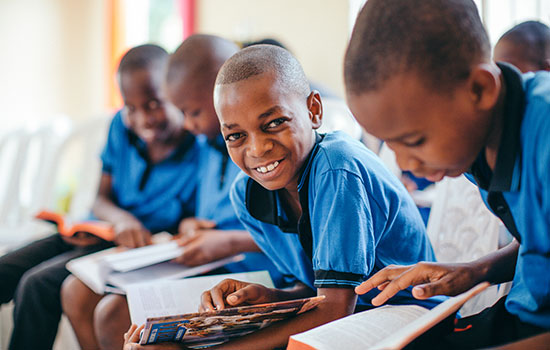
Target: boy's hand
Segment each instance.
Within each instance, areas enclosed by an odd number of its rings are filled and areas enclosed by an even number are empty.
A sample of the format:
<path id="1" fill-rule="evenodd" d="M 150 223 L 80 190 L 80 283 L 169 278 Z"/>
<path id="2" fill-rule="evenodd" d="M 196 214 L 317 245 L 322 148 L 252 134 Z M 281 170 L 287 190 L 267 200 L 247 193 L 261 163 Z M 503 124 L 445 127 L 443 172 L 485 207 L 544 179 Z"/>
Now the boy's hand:
<path id="1" fill-rule="evenodd" d="M 249 305 L 279 301 L 276 290 L 264 286 L 259 284 L 243 282 L 231 279 L 225 279 L 211 289 L 201 294 L 201 304 L 199 308 L 199 312 L 203 312 L 221 310 L 227 307 L 232 307 L 242 305 Z"/>
<path id="2" fill-rule="evenodd" d="M 136 219 L 124 219 L 126 220 L 119 221 L 114 225 L 115 235 L 115 244 L 123 246 L 129 248 L 136 248 L 141 247 L 152 244 L 151 233 Z"/>
<path id="3" fill-rule="evenodd" d="M 140 337 L 140 333 L 144 326 L 137 327 L 134 323 L 130 328 L 124 335 L 124 345 L 123 350 L 176 350 L 187 349 L 183 345 L 174 343 L 167 343 L 151 345 L 146 345 L 146 346 L 138 344 Z"/>
<path id="4" fill-rule="evenodd" d="M 198 230 L 208 229 L 212 229 L 216 227 L 216 223 L 213 221 L 195 218 L 196 217 L 186 218 L 181 221 L 178 228 L 178 236 L 182 238 L 190 237 L 196 234 Z"/>
<path id="5" fill-rule="evenodd" d="M 388 266 L 371 277 L 355 289 L 357 294 L 363 294 L 376 287 L 381 291 L 371 302 L 375 307 L 383 304 L 398 292 L 411 286 L 415 286 L 412 290 L 413 296 L 418 299 L 426 299 L 436 295 L 457 295 L 469 289 L 482 280 L 481 272 L 474 269 L 472 265 L 467 263 L 459 264 L 448 264 L 425 262 L 421 262 L 411 266 Z"/>
<path id="6" fill-rule="evenodd" d="M 76 235 L 72 236 L 71 237 L 67 236 L 60 235 L 63 241 L 68 244 L 81 247 L 94 245 L 100 243 L 101 239 L 95 236 L 88 234 L 81 234 L 77 233 Z"/>
<path id="7" fill-rule="evenodd" d="M 176 262 L 188 266 L 198 266 L 233 255 L 232 245 L 230 243 L 230 233 L 219 230 L 202 230 L 191 236 L 179 240 L 179 245 L 185 247 L 184 252 L 180 257 L 173 260 Z"/>

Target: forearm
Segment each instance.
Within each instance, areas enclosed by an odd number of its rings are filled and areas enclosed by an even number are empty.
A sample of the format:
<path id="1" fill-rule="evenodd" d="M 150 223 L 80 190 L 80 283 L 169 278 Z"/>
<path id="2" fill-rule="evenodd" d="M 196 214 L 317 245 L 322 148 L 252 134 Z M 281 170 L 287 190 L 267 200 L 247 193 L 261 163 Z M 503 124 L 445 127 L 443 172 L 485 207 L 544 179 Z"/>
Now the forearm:
<path id="1" fill-rule="evenodd" d="M 101 195 L 97 195 L 96 199 L 92 208 L 92 212 L 98 219 L 112 223 L 116 223 L 125 220 L 138 220 L 134 215 L 118 206 L 110 199 Z"/>
<path id="2" fill-rule="evenodd" d="M 355 303 L 344 311 L 341 305 L 325 301 L 315 309 L 291 319 L 287 321 L 282 321 L 274 324 L 264 329 L 214 348 L 212 349 L 237 350 L 241 350 L 252 349 L 256 350 L 265 349 L 284 348 L 287 344 L 290 336 L 313 328 L 345 316 L 350 315 L 353 311 Z"/>
<path id="3" fill-rule="evenodd" d="M 274 289 L 275 294 L 277 300 L 281 301 L 297 299 L 305 298 L 314 296 L 316 294 L 314 290 L 310 288 L 306 285 L 298 281 L 295 285 L 289 288 L 281 289 Z"/>
<path id="4" fill-rule="evenodd" d="M 494 284 L 506 282 L 513 279 L 515 270 L 519 247 L 519 243 L 514 239 L 511 243 L 506 246 L 471 263 L 473 270 L 478 271 L 477 275 L 478 283 L 482 281 L 488 281 Z"/>
<path id="5" fill-rule="evenodd" d="M 230 230 L 223 233 L 229 236 L 229 245 L 232 250 L 232 255 L 233 255 L 245 252 L 261 252 L 261 250 L 254 241 L 251 236 L 249 232 L 242 230 Z"/>

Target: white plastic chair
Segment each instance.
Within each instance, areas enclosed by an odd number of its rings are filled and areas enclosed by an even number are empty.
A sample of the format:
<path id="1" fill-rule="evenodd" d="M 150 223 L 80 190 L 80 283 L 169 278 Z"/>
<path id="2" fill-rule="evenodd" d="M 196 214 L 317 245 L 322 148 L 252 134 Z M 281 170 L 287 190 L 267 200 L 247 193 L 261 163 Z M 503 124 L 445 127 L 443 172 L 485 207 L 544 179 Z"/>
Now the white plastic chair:
<path id="1" fill-rule="evenodd" d="M 489 211 L 482 200 L 478 188 L 463 176 L 456 178 L 446 178 L 435 185 L 435 198 L 433 202 L 428 223 L 427 232 L 432 244 L 438 261 L 443 262 L 467 262 L 477 259 L 494 251 L 499 248 L 499 238 L 507 233 L 500 220 Z M 462 316 L 466 316 L 477 313 L 487 307 L 491 306 L 502 296 L 506 294 L 509 289 L 510 283 L 498 286 L 492 286 L 482 293 L 466 303 L 460 311 Z"/>

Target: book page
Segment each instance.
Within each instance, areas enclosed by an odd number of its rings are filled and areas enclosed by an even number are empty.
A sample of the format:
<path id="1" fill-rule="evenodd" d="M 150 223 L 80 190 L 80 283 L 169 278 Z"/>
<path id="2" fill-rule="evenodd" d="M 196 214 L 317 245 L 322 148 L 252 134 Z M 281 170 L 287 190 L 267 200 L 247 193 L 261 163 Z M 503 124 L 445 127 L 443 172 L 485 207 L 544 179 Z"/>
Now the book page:
<path id="1" fill-rule="evenodd" d="M 288 350 L 309 349 L 317 349 L 321 350 L 328 349 L 362 349 L 371 348 L 377 343 L 392 335 L 396 329 L 402 328 L 430 310 L 416 305 L 403 305 L 397 306 L 388 305 L 358 313 L 297 335 L 292 336 L 292 340 L 307 344 L 311 347 L 304 347 L 290 341 Z"/>
<path id="2" fill-rule="evenodd" d="M 235 256 L 222 259 L 209 263 L 193 267 L 189 267 L 173 262 L 165 262 L 126 272 L 110 272 L 105 281 L 120 290 L 124 291 L 132 284 L 171 279 L 178 279 L 195 276 L 211 271 L 230 263 L 241 261 L 244 259 L 244 255 L 240 254 Z"/>
<path id="3" fill-rule="evenodd" d="M 338 349 L 356 350 L 365 349 L 401 349 L 417 337 L 456 311 L 467 301 L 487 288 L 490 283 L 484 282 L 457 296 L 448 299 L 431 310 L 426 309 L 419 306 L 409 305 L 384 306 L 352 315 L 332 322 L 302 333 L 291 336 L 287 350 L 307 350 L 315 349 L 319 350 Z"/>
<path id="4" fill-rule="evenodd" d="M 273 287 L 273 283 L 269 274 L 267 271 L 250 272 L 218 275 L 189 278 L 179 280 L 159 281 L 152 283 L 147 283 L 135 284 L 128 286 L 127 291 L 128 304 L 132 323 L 140 325 L 145 323 L 147 318 L 190 313 L 197 312 L 200 302 L 200 298 L 201 294 L 226 278 L 231 278 L 247 282 L 258 283 L 271 288 Z"/>
<path id="5" fill-rule="evenodd" d="M 102 295 L 105 291 L 105 283 L 110 270 L 101 263 L 105 257 L 123 251 L 125 248 L 118 247 L 114 247 L 78 258 L 70 261 L 66 264 L 66 268 L 75 276 L 88 286 L 94 293 Z"/>
<path id="6" fill-rule="evenodd" d="M 109 256 L 105 258 L 105 262 L 113 271 L 125 272 L 134 270 L 162 262 L 171 260 L 179 256 L 183 253 L 183 247 L 180 247 L 177 242 L 173 241 L 167 243 L 155 244 L 148 246 L 133 249 L 114 255 Z"/>

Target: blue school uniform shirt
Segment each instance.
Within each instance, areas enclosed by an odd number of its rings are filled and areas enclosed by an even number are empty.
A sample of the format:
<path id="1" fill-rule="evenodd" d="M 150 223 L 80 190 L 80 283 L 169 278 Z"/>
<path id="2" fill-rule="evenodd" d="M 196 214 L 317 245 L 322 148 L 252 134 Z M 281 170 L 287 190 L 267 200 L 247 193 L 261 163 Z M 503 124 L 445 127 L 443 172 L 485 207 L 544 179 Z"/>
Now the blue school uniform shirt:
<path id="1" fill-rule="evenodd" d="M 506 87 L 502 137 L 498 150 L 496 164 L 493 172 L 488 165 L 482 151 L 470 171 L 469 178 L 479 186 L 483 198 L 487 205 L 503 222 L 507 228 L 520 244 L 513 284 L 505 304 L 507 310 L 512 314 L 516 315 L 524 322 L 550 329 L 550 73 L 546 72 L 531 73 L 523 75 L 512 66 L 499 63 Z"/>
<path id="2" fill-rule="evenodd" d="M 191 134 L 186 134 L 185 138 L 177 148 L 165 159 L 157 163 L 152 163 L 148 157 L 145 143 L 132 131 L 125 125 L 120 110 L 114 117 L 111 123 L 106 144 L 101 155 L 103 173 L 110 175 L 112 179 L 112 190 L 113 200 L 116 205 L 130 212 L 149 230 L 153 233 L 164 230 L 176 232 L 180 221 L 185 217 L 194 215 L 197 180 L 196 174 L 198 169 L 199 147 L 194 138 Z"/>
<path id="3" fill-rule="evenodd" d="M 222 135 L 220 134 L 213 141 L 200 137 L 201 150 L 198 175 L 197 204 L 196 217 L 216 222 L 216 229 L 225 230 L 246 230 L 237 217 L 230 200 L 229 194 L 232 184 L 236 177 L 241 171 L 230 158 Z M 267 270 L 270 274 L 275 285 L 281 285 L 282 277 L 271 261 L 262 252 L 246 252 L 244 260 L 223 266 L 230 272 L 241 272 L 263 270 Z"/>
<path id="4" fill-rule="evenodd" d="M 268 255 L 283 274 L 303 283 L 311 288 L 353 288 L 377 271 L 390 264 L 411 264 L 421 261 L 434 261 L 434 255 L 421 218 L 415 205 L 401 182 L 386 169 L 379 159 L 361 143 L 340 132 L 317 136 L 317 141 L 303 168 L 298 187 L 303 214 L 297 222 L 292 222 L 286 214 L 286 209 L 277 191 L 268 191 L 244 174 L 239 175 L 230 194 L 239 218 L 264 252 Z M 439 302 L 435 299 L 422 301 L 413 299 L 410 288 L 398 293 L 389 303 L 412 303 L 431 307 Z M 358 305 L 370 305 L 370 301 L 379 291 L 374 290 L 358 298 Z"/>

